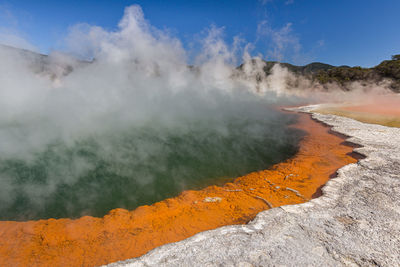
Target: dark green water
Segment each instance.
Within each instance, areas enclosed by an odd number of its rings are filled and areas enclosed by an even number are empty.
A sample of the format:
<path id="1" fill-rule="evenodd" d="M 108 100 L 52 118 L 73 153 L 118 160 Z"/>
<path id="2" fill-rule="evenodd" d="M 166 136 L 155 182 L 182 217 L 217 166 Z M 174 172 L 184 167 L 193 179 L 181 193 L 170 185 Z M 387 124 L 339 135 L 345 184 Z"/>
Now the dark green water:
<path id="1" fill-rule="evenodd" d="M 132 127 L 99 135 L 83 136 L 71 143 L 60 140 L 54 140 L 42 149 L 34 153 L 29 159 L 1 157 L 0 164 L 0 174 L 3 196 L 0 203 L 0 220 L 20 220 L 67 217 L 78 217 L 83 215 L 102 216 L 114 208 L 122 208 L 133 209 L 141 205 L 150 204 L 174 196 L 187 189 L 198 189 L 225 179 L 236 177 L 254 171 L 265 169 L 294 155 L 302 133 L 286 126 L 294 121 L 296 117 L 269 110 L 274 116 L 248 116 L 243 119 L 232 118 L 220 120 L 181 122 L 179 127 L 166 127 L 153 123 L 136 127 Z"/>

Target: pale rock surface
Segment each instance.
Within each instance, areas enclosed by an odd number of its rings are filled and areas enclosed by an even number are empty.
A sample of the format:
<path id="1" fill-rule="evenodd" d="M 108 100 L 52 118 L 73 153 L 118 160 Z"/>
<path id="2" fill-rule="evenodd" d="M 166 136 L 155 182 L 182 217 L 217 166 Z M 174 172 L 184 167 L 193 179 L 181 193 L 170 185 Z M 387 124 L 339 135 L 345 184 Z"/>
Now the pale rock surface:
<path id="1" fill-rule="evenodd" d="M 338 170 L 338 177 L 330 180 L 322 190 L 323 196 L 303 204 L 279 207 L 259 213 L 253 221 L 246 225 L 221 227 L 217 229 L 200 233 L 183 241 L 162 246 L 153 250 L 141 257 L 111 264 L 108 266 L 253 266 L 400 266 L 400 129 L 362 123 L 351 119 L 330 115 L 313 114 L 314 118 L 332 126 L 334 131 L 350 136 L 349 141 L 364 146 L 354 150 L 368 157 L 355 164 L 348 165 Z M 313 107 L 302 107 L 300 111 L 309 112 Z"/>

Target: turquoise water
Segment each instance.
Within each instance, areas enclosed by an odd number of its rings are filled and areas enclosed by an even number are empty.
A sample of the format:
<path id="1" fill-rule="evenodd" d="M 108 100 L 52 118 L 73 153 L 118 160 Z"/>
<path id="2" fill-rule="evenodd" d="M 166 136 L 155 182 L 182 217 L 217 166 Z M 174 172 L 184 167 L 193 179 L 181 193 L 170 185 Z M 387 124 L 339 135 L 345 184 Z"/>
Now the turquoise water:
<path id="1" fill-rule="evenodd" d="M 114 208 L 133 209 L 141 205 L 150 204 L 174 196 L 187 189 L 197 189 L 236 177 L 254 171 L 265 169 L 294 155 L 302 133 L 286 126 L 295 121 L 294 115 L 283 114 L 269 109 L 262 112 L 256 112 L 240 117 L 236 115 L 222 120 L 205 119 L 183 121 L 179 123 L 179 127 L 171 127 L 153 122 L 99 134 L 81 136 L 72 142 L 66 142 L 61 139 L 53 140 L 28 158 L 8 157 L 3 155 L 0 160 L 0 175 L 3 191 L 8 193 L 7 198 L 3 196 L 0 203 L 0 220 L 20 220 L 71 217 L 73 218 L 85 215 L 102 216 Z"/>

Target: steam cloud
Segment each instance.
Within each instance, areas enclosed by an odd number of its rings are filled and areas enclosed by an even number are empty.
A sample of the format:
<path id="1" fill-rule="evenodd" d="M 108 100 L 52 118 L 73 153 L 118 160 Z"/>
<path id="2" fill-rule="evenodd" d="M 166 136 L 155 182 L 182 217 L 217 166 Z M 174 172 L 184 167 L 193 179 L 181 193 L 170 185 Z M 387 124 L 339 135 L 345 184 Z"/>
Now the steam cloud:
<path id="1" fill-rule="evenodd" d="M 100 27 L 81 24 L 73 27 L 66 41 L 71 51 L 80 56 L 95 60 L 89 63 L 55 52 L 45 59 L 27 53 L 5 48 L 0 49 L 0 210 L 4 219 L 20 219 L 65 216 L 79 216 L 85 214 L 103 215 L 106 210 L 118 207 L 132 207 L 176 194 L 176 188 L 187 188 L 187 178 L 191 177 L 191 185 L 201 186 L 204 181 L 196 182 L 196 173 L 219 177 L 242 174 L 281 160 L 293 153 L 298 137 L 284 127 L 291 119 L 273 110 L 270 106 L 297 101 L 302 90 L 288 90 L 287 77 L 291 75 L 277 65 L 269 78 L 263 71 L 264 64 L 258 57 L 250 61 L 249 46 L 241 47 L 238 39 L 231 46 L 222 41 L 220 29 L 212 27 L 201 43 L 202 50 L 194 57 L 194 66 L 189 66 L 189 54 L 178 39 L 153 27 L 145 20 L 140 6 L 127 7 L 117 31 L 106 31 Z M 311 83 L 294 78 L 297 88 L 312 87 Z M 166 188 L 166 194 L 154 192 L 156 186 Z M 237 62 L 246 62 L 240 73 L 236 68 Z M 126 196 L 124 200 L 120 198 L 121 193 Z M 101 188 L 108 188 L 106 193 Z M 149 196 L 156 193 L 156 198 Z"/>

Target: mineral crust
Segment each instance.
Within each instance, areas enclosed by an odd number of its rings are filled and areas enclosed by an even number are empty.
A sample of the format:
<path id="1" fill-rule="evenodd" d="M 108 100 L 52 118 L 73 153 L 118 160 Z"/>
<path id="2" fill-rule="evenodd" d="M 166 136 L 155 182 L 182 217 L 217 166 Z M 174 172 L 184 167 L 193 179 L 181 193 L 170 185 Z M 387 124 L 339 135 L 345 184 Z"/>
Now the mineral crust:
<path id="1" fill-rule="evenodd" d="M 200 233 L 188 239 L 157 248 L 141 257 L 108 265 L 111 266 L 286 266 L 400 266 L 400 128 L 395 128 L 363 123 L 351 119 L 333 115 L 313 114 L 313 118 L 332 126 L 333 131 L 349 136 L 347 141 L 362 145 L 354 150 L 367 157 L 356 163 L 347 165 L 338 170 L 337 177 L 329 181 L 322 189 L 323 195 L 306 203 L 275 208 L 259 213 L 255 219 L 246 225 L 227 226 Z M 310 112 L 314 107 L 297 108 L 297 111 Z"/>

